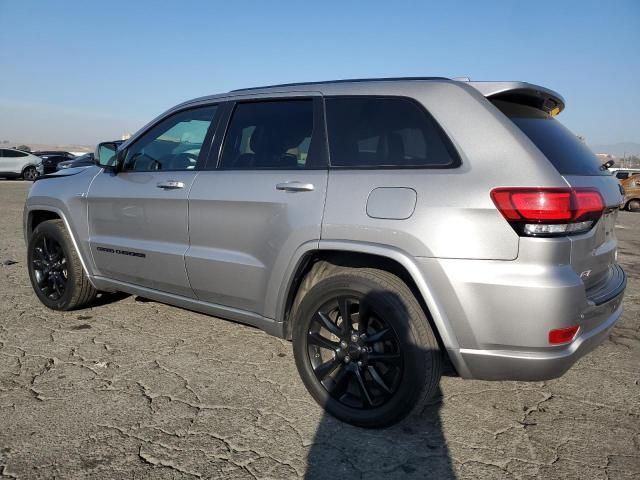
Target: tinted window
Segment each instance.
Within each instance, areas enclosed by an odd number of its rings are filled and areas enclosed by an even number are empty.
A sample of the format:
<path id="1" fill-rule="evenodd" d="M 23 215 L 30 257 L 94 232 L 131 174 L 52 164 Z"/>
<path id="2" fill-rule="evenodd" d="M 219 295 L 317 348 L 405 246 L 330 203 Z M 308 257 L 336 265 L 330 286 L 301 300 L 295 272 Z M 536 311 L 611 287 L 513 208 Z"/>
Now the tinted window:
<path id="1" fill-rule="evenodd" d="M 617 172 L 616 174 L 616 178 L 620 179 L 624 179 L 628 178 L 630 174 L 627 172 Z"/>
<path id="2" fill-rule="evenodd" d="M 191 170 L 195 169 L 207 132 L 216 113 L 216 106 L 209 106 L 180 112 L 162 121 L 153 127 L 127 149 L 124 165 L 124 170 L 133 171 L 152 171 Z"/>
<path id="3" fill-rule="evenodd" d="M 5 149 L 7 150 L 3 150 L 3 157 L 13 158 L 22 157 L 26 157 L 27 153 L 22 152 L 13 150 L 11 150 Z"/>
<path id="4" fill-rule="evenodd" d="M 313 126 L 313 101 L 309 99 L 239 103 L 235 108 L 224 143 L 221 164 L 225 169 L 299 169 L 309 167 L 314 160 L 310 157 Z"/>
<path id="5" fill-rule="evenodd" d="M 521 129 L 562 175 L 610 175 L 611 172 L 599 170 L 602 163 L 580 139 L 558 121 L 546 113 L 533 107 L 501 101 L 493 101 L 495 105 Z"/>
<path id="6" fill-rule="evenodd" d="M 331 165 L 342 167 L 426 167 L 439 168 L 455 166 L 459 161 L 456 153 L 441 129 L 424 109 L 412 101 L 401 98 L 359 97 L 333 97 L 326 100 L 327 117 Z"/>

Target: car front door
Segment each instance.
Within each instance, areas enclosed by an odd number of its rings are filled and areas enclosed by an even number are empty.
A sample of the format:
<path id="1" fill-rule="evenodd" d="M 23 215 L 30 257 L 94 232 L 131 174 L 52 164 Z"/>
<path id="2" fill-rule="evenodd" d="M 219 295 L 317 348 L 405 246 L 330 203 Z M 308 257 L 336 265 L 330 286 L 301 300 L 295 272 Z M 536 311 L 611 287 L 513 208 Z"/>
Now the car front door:
<path id="1" fill-rule="evenodd" d="M 200 300 L 274 318 L 276 298 L 283 281 L 284 272 L 300 245 L 319 242 L 328 175 L 326 146 L 321 96 L 300 98 L 286 98 L 238 102 L 226 105 L 228 120 L 223 142 L 220 136 L 211 152 L 220 152 L 220 156 L 211 154 L 207 168 L 195 179 L 189 199 L 191 245 L 186 256 L 187 271 L 194 291 Z"/>
<path id="2" fill-rule="evenodd" d="M 216 106 L 210 105 L 180 111 L 161 120 L 126 147 L 122 169 L 116 174 L 106 169 L 96 176 L 88 191 L 88 208 L 91 251 L 99 276 L 187 297 L 194 297 L 185 271 L 184 256 L 189 244 L 188 217 L 188 193 L 198 173 L 201 160 L 205 158 L 215 127 Z"/>

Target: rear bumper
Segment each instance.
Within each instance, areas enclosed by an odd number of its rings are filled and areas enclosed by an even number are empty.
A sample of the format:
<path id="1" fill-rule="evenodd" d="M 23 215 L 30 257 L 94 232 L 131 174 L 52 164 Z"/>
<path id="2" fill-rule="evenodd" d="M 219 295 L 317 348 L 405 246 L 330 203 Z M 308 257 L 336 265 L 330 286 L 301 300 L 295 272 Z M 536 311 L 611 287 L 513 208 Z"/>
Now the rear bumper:
<path id="1" fill-rule="evenodd" d="M 589 331 L 578 335 L 576 339 L 570 344 L 552 352 L 526 352 L 502 350 L 486 350 L 460 349 L 459 353 L 462 360 L 467 367 L 469 378 L 488 380 L 540 381 L 560 377 L 575 363 L 582 357 L 590 352 L 607 339 L 611 330 L 622 314 L 622 293 L 618 298 L 611 300 L 607 305 L 605 309 L 611 313 L 598 325 Z"/>
<path id="2" fill-rule="evenodd" d="M 571 266 L 565 264 L 541 265 L 536 263 L 471 260 L 420 259 L 420 266 L 430 285 L 455 339 L 458 345 L 446 345 L 451 360 L 461 377 L 486 380 L 540 381 L 561 376 L 579 359 L 605 340 L 623 311 L 622 301 L 626 284 L 626 275 L 618 265 L 613 265 L 607 280 L 594 290 L 586 290 L 582 281 Z M 580 326 L 577 336 L 570 344 L 551 346 L 548 342 L 549 330 Z"/>

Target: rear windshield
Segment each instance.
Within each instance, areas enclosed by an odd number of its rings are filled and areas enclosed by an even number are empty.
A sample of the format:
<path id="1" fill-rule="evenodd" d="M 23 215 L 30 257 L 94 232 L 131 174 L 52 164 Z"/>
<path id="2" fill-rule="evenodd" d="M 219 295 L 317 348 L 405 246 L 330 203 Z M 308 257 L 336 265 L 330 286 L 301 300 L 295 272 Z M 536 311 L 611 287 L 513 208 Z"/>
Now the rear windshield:
<path id="1" fill-rule="evenodd" d="M 610 175 L 608 171 L 602 171 L 600 167 L 602 163 L 584 143 L 558 121 L 543 111 L 532 107 L 509 102 L 494 100 L 493 104 L 498 108 L 520 128 L 558 170 L 562 175 Z"/>

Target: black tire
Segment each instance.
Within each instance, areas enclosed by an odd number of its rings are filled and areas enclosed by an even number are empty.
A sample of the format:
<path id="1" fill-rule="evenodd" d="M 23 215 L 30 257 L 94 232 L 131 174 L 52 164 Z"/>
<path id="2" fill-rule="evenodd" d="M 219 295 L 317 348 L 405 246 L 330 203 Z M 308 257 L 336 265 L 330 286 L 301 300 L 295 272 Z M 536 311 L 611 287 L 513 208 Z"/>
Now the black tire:
<path id="1" fill-rule="evenodd" d="M 630 200 L 627 204 L 626 209 L 631 212 L 635 212 L 640 211 L 640 200 L 636 199 L 632 199 L 634 200 Z"/>
<path id="2" fill-rule="evenodd" d="M 55 310 L 71 310 L 88 306 L 96 297 L 97 291 L 90 283 L 85 273 L 70 236 L 62 220 L 49 220 L 41 223 L 35 228 L 29 240 L 28 247 L 28 267 L 30 279 L 36 295 L 45 306 Z"/>
<path id="3" fill-rule="evenodd" d="M 442 357 L 436 337 L 420 304 L 404 282 L 390 272 L 369 268 L 338 267 L 322 261 L 314 266 L 299 290 L 292 312 L 293 330 L 292 341 L 297 368 L 305 385 L 313 398 L 333 416 L 352 425 L 368 428 L 381 428 L 398 422 L 413 412 L 420 412 L 437 391 L 442 369 Z M 353 324 L 346 326 L 341 312 L 345 311 Z M 337 312 L 330 309 L 334 303 L 338 303 Z M 327 329 L 327 318 L 333 323 Z"/>
<path id="4" fill-rule="evenodd" d="M 23 170 L 22 175 L 23 180 L 29 181 L 33 181 L 34 180 L 38 177 L 38 173 L 36 168 L 33 166 L 28 166 Z"/>

